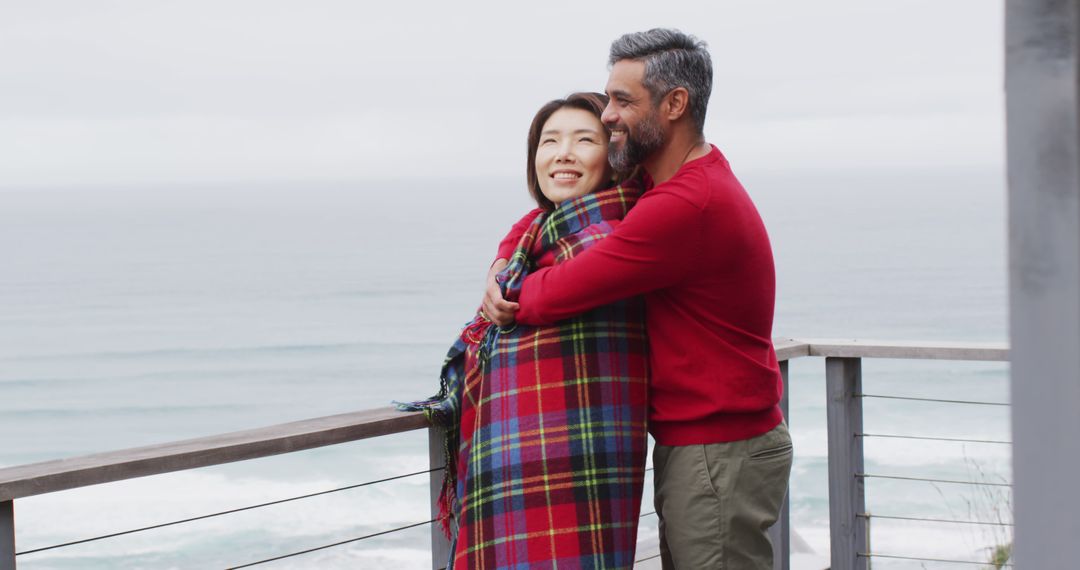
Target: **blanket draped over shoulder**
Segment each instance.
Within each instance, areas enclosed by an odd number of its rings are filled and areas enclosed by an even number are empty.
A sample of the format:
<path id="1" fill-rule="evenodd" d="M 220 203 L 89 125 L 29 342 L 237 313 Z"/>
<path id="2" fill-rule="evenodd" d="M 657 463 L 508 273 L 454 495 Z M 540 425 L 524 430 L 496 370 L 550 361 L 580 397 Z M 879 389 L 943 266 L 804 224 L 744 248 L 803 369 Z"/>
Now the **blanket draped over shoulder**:
<path id="1" fill-rule="evenodd" d="M 548 326 L 517 325 L 501 329 L 479 314 L 468 324 L 450 350 L 442 372 L 442 389 L 433 399 L 404 407 L 425 410 L 431 421 L 447 430 L 448 467 L 441 503 L 445 530 L 456 529 L 450 569 L 514 568 L 632 568 L 634 558 L 646 453 L 647 357 L 643 300 L 632 297 Z M 635 186 L 623 185 L 562 203 L 555 211 L 540 213 L 522 237 L 506 269 L 497 278 L 506 299 L 516 301 L 524 277 L 537 268 L 556 265 L 581 253 L 613 230 L 641 194 Z"/>

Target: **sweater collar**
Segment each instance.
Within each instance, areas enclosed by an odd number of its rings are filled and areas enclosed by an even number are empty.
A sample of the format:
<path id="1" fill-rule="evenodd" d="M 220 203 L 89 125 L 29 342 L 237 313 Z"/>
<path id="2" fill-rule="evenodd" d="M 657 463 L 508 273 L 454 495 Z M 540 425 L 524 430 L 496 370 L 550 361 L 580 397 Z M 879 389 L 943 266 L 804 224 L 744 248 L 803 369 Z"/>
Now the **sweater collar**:
<path id="1" fill-rule="evenodd" d="M 710 164 L 716 161 L 720 161 L 726 165 L 728 161 L 717 147 L 710 143 L 711 151 L 703 156 L 685 163 L 678 169 L 671 179 L 676 178 L 686 170 Z M 648 172 L 642 169 L 642 178 L 644 191 L 651 190 L 656 184 Z"/>

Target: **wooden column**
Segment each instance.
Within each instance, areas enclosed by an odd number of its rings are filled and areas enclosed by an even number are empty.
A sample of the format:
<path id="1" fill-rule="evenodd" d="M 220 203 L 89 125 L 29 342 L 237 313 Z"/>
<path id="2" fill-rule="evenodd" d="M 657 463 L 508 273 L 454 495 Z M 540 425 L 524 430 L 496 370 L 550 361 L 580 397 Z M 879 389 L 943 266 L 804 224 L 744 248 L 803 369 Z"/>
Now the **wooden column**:
<path id="1" fill-rule="evenodd" d="M 437 521 L 432 523 L 431 534 L 432 570 L 444 570 L 450 558 L 450 545 L 443 532 L 441 524 Z M 445 431 L 437 427 L 430 427 L 428 431 L 429 437 L 429 468 L 434 469 L 445 466 Z M 431 518 L 436 519 L 439 514 L 438 499 L 443 485 L 444 471 L 440 470 L 431 472 L 429 477 L 431 514 Z"/>
<path id="2" fill-rule="evenodd" d="M 781 508 L 779 521 L 768 530 L 773 549 L 773 570 L 790 570 L 790 562 L 790 490 L 785 498 Z M 789 408 L 789 382 L 788 361 L 784 360 L 779 362 L 783 383 L 783 393 L 780 404 L 785 419 L 790 427 Z"/>
<path id="3" fill-rule="evenodd" d="M 1024 569 L 1073 567 L 1080 528 L 1080 498 L 1075 483 L 1080 467 L 1080 342 L 1080 117 L 1078 27 L 1079 10 L 1076 0 L 1006 0 L 1005 5 L 1005 65 L 1009 230 L 1011 372 L 1015 524 L 1015 561 Z"/>
<path id="4" fill-rule="evenodd" d="M 15 550 L 14 517 L 14 505 L 12 500 L 0 502 L 0 570 L 15 570 L 16 566 Z"/>
<path id="5" fill-rule="evenodd" d="M 867 570 L 869 560 L 862 555 L 869 553 L 865 519 L 860 516 L 865 512 L 864 468 L 862 438 L 855 435 L 862 432 L 862 400 L 858 396 L 861 392 L 861 358 L 826 358 L 826 369 L 829 482 L 829 496 L 832 570 Z"/>

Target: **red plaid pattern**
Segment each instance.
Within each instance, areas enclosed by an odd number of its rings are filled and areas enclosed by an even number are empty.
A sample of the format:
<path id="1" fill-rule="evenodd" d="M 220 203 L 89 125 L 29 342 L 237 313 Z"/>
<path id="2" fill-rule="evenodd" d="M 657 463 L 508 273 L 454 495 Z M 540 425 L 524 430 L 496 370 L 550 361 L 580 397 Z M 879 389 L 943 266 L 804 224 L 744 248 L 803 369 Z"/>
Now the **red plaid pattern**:
<path id="1" fill-rule="evenodd" d="M 430 418 L 448 427 L 450 449 L 457 449 L 448 466 L 447 508 L 458 523 L 450 569 L 632 568 L 633 564 L 646 455 L 647 357 L 643 300 L 634 298 L 604 306 L 551 326 L 516 326 L 503 331 L 478 317 L 468 324 L 447 358 L 440 395 L 417 406 L 428 410 Z M 637 187 L 624 185 L 566 202 L 553 212 L 540 214 L 524 234 L 506 270 L 499 277 L 506 299 L 515 299 L 524 276 L 534 269 L 568 260 L 611 232 L 640 195 Z"/>

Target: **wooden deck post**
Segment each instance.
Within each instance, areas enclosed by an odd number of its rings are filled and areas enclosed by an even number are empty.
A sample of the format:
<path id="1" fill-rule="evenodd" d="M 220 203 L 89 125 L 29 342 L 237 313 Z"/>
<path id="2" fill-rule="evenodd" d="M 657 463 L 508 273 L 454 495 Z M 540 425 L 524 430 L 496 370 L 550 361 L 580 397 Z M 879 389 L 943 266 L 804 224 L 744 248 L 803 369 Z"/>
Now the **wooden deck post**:
<path id="1" fill-rule="evenodd" d="M 1077 538 L 1080 534 L 1080 495 L 1076 491 L 1076 479 L 1080 466 L 1080 294 L 1080 24 L 1080 8 L 1075 0 L 1006 0 L 1005 5 L 1005 71 L 1009 229 L 1011 373 L 1015 526 L 1014 559 L 1023 569 L 1075 567 Z"/>
<path id="2" fill-rule="evenodd" d="M 790 490 L 785 498 L 781 509 L 779 521 L 768 530 L 773 549 L 773 570 L 790 570 L 790 564 Z M 779 361 L 780 370 L 783 382 L 783 392 L 780 403 L 785 420 L 790 424 L 789 413 L 789 385 L 788 360 Z"/>
<path id="3" fill-rule="evenodd" d="M 862 516 L 865 512 L 864 467 L 862 438 L 855 436 L 862 431 L 861 358 L 826 358 L 826 365 L 830 525 L 831 543 L 831 570 L 868 570 L 868 539 L 866 531 L 866 521 Z"/>
<path id="4" fill-rule="evenodd" d="M 450 545 L 444 534 L 440 523 L 436 521 L 431 524 L 431 540 L 432 566 L 433 570 L 444 570 L 450 557 Z M 445 466 L 445 431 L 441 428 L 433 426 L 428 429 L 429 443 L 429 465 L 432 470 Z M 437 519 L 439 514 L 438 500 L 443 484 L 444 470 L 432 471 L 429 476 L 431 519 Z"/>
<path id="5" fill-rule="evenodd" d="M 15 570 L 16 566 L 15 548 L 14 519 L 14 500 L 9 500 L 0 502 L 0 570 Z"/>

